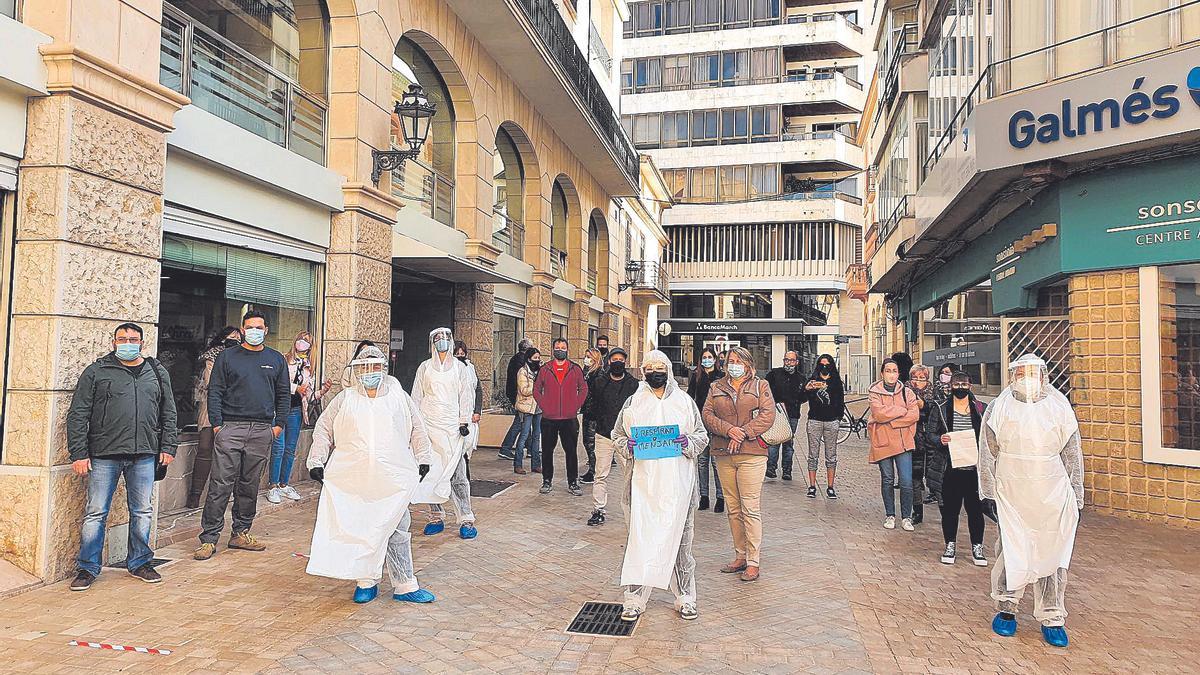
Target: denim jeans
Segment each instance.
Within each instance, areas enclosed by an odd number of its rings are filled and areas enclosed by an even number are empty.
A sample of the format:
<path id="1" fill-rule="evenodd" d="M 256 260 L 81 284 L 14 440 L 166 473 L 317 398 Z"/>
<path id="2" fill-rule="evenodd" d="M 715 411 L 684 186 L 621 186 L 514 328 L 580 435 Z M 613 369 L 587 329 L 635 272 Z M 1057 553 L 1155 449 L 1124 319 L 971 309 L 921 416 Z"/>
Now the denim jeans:
<path id="1" fill-rule="evenodd" d="M 505 455 L 510 453 L 515 454 L 515 448 L 522 430 L 522 425 L 523 413 L 515 410 L 513 420 L 501 446 L 499 453 Z"/>
<path id="2" fill-rule="evenodd" d="M 699 492 L 701 497 L 709 497 L 710 492 L 709 487 L 709 474 L 711 469 L 712 477 L 715 482 L 716 498 L 723 499 L 723 493 L 720 479 L 715 460 L 707 449 L 697 457 L 697 463 L 699 486 Z"/>
<path id="3" fill-rule="evenodd" d="M 780 450 L 782 446 L 782 470 L 784 474 L 790 475 L 792 472 L 794 453 L 794 435 L 798 425 L 799 418 L 789 418 L 789 424 L 792 431 L 792 438 L 790 438 L 782 444 L 769 446 L 768 451 L 768 461 L 767 466 L 769 470 L 774 471 L 779 464 L 780 460 Z"/>
<path id="4" fill-rule="evenodd" d="M 302 409 L 298 407 L 291 409 L 286 417 L 283 432 L 273 442 L 270 462 L 270 483 L 274 485 L 278 484 L 287 485 L 291 475 L 302 422 Z"/>
<path id="5" fill-rule="evenodd" d="M 521 422 L 520 430 L 514 451 L 514 468 L 522 468 L 525 451 L 529 450 L 531 470 L 537 471 L 541 469 L 542 456 L 541 451 L 541 413 L 533 414 L 517 412 L 517 417 Z"/>
<path id="6" fill-rule="evenodd" d="M 127 502 L 130 519 L 128 533 L 126 566 L 132 572 L 152 560 L 153 552 L 149 546 L 149 538 L 153 521 L 152 498 L 157 457 L 153 455 L 144 455 L 132 460 L 115 460 L 96 458 L 91 459 L 91 469 L 87 476 L 87 495 L 78 562 L 78 568 L 98 577 L 102 567 L 100 559 L 104 542 L 106 521 L 120 476 L 124 475 L 127 493 Z"/>
<path id="7" fill-rule="evenodd" d="M 912 451 L 906 451 L 898 455 L 881 460 L 878 464 L 881 475 L 882 496 L 886 516 L 895 516 L 895 501 L 894 488 L 897 471 L 899 475 L 901 511 L 901 518 L 911 518 L 913 511 Z"/>

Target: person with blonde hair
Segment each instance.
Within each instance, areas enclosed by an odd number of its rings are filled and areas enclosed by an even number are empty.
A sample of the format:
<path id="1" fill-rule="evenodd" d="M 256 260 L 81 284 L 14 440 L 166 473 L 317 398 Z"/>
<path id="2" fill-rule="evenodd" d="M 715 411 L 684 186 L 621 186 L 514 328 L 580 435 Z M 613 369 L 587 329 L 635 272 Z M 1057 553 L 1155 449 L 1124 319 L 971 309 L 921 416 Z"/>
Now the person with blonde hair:
<path id="1" fill-rule="evenodd" d="M 710 452 L 716 462 L 726 503 L 736 558 L 720 570 L 724 573 L 739 573 L 741 581 L 756 581 L 760 574 L 760 554 L 762 535 L 761 492 L 767 468 L 768 447 L 759 438 L 773 426 L 776 414 L 775 402 L 768 383 L 756 375 L 751 353 L 743 347 L 736 347 L 728 351 L 724 377 L 712 383 L 701 416 L 711 437 Z"/>
<path id="2" fill-rule="evenodd" d="M 587 456 L 588 470 L 585 474 L 579 477 L 579 482 L 585 484 L 591 484 L 595 482 L 596 464 L 597 460 L 596 451 L 597 415 L 594 409 L 594 397 L 591 393 L 594 389 L 599 376 L 605 372 L 606 356 L 597 348 L 593 347 L 586 350 L 582 363 L 586 382 L 588 386 L 589 394 L 581 409 L 583 445 Z"/>
<path id="3" fill-rule="evenodd" d="M 333 385 L 329 379 L 317 387 L 312 362 L 313 337 L 309 331 L 303 330 L 296 335 L 292 348 L 284 355 L 289 369 L 290 393 L 290 408 L 284 419 L 283 431 L 274 441 L 271 451 L 268 502 L 279 504 L 284 496 L 292 500 L 298 500 L 302 497 L 289 483 L 301 429 L 315 421 L 310 419 L 309 409 L 313 402 L 322 398 Z"/>

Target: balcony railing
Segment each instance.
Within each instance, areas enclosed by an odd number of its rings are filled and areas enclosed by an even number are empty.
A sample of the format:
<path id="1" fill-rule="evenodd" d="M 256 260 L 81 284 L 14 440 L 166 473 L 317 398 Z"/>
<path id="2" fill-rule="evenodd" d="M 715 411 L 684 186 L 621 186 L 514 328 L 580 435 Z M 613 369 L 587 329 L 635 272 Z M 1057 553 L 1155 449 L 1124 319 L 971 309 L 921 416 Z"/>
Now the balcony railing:
<path id="1" fill-rule="evenodd" d="M 516 4 L 521 7 L 550 54 L 550 58 L 561 67 L 584 106 L 593 118 L 610 150 L 614 153 L 630 182 L 637 185 L 640 167 L 638 154 L 623 129 L 604 88 L 591 71 L 588 58 L 579 48 L 570 30 L 553 0 L 516 0 Z"/>
<path id="2" fill-rule="evenodd" d="M 594 294 L 597 292 L 598 282 L 598 273 L 594 270 L 588 270 L 586 274 L 586 290 L 590 293 Z"/>
<path id="3" fill-rule="evenodd" d="M 849 27 L 859 33 L 863 33 L 863 28 L 859 25 L 851 21 L 841 14 L 834 12 L 824 12 L 826 13 L 803 14 L 794 14 L 788 15 L 785 19 L 785 23 L 790 24 L 816 23 L 830 21 L 837 21 Z"/>
<path id="4" fill-rule="evenodd" d="M 900 65 L 902 58 L 906 55 L 914 53 L 918 45 L 916 24 L 909 23 L 902 27 L 891 47 L 891 54 L 887 58 L 886 63 L 880 62 L 880 74 L 882 75 L 883 89 L 882 99 L 885 104 L 890 102 L 898 92 Z"/>
<path id="5" fill-rule="evenodd" d="M 782 141 L 798 141 L 817 140 L 840 139 L 858 146 L 856 137 L 840 129 L 836 130 L 827 130 L 803 132 L 790 132 L 785 130 L 782 135 Z"/>
<path id="6" fill-rule="evenodd" d="M 277 70 L 170 6 L 164 4 L 161 32 L 160 84 L 189 97 L 193 105 L 319 164 L 325 163 L 326 104 L 310 94 Z"/>
<path id="7" fill-rule="evenodd" d="M 625 266 L 626 278 L 625 286 L 636 291 L 654 291 L 665 297 L 669 297 L 669 276 L 665 266 L 656 261 L 630 260 Z"/>
<path id="8" fill-rule="evenodd" d="M 595 25 L 591 23 L 589 33 L 589 50 L 591 59 L 598 62 L 602 67 L 605 72 L 611 74 L 613 60 L 604 42 Z"/>
<path id="9" fill-rule="evenodd" d="M 493 213 L 493 231 L 492 236 L 493 244 L 503 252 L 518 259 L 523 259 L 524 235 L 524 229 L 523 224 L 511 218 L 500 208 L 494 206 Z"/>
<path id="10" fill-rule="evenodd" d="M 782 78 L 782 82 L 799 82 L 829 80 L 841 80 L 850 86 L 857 89 L 862 90 L 863 86 L 861 82 L 840 72 L 812 72 L 804 71 L 806 72 L 787 73 Z"/>
<path id="11" fill-rule="evenodd" d="M 860 197 L 842 191 L 826 190 L 814 190 L 816 191 L 796 192 L 786 192 L 777 197 L 786 200 L 826 200 L 835 199 L 857 205 L 861 205 L 862 201 Z"/>
<path id="12" fill-rule="evenodd" d="M 550 253 L 550 271 L 553 276 L 560 279 L 564 279 L 567 266 L 568 257 L 566 252 L 551 246 Z"/>
<path id="13" fill-rule="evenodd" d="M 392 172 L 391 191 L 393 196 L 418 209 L 420 213 L 447 226 L 454 227 L 454 183 L 449 179 L 420 160 L 413 159 L 405 162 L 397 169 Z"/>
<path id="14" fill-rule="evenodd" d="M 853 298 L 860 299 L 865 299 L 867 295 L 870 284 L 870 266 L 866 264 L 852 264 L 847 267 L 847 274 L 846 278 L 848 295 Z"/>
<path id="15" fill-rule="evenodd" d="M 880 245 L 886 242 L 894 231 L 898 228 L 900 221 L 904 218 L 913 216 L 910 199 L 910 195 L 904 195 L 896 205 L 892 212 L 885 220 L 880 223 L 879 232 L 879 241 Z"/>
<path id="16" fill-rule="evenodd" d="M 771 278 L 814 279 L 841 281 L 845 279 L 847 266 L 855 263 L 858 227 L 826 221 L 671 226 L 666 229 L 672 243 L 666 254 L 666 266 L 672 280 L 733 280 L 740 281 Z"/>
<path id="17" fill-rule="evenodd" d="M 1193 17 L 1200 12 L 1200 0 L 1186 0 L 1178 6 L 1158 11 L 995 62 L 984 68 L 972 87 L 961 99 L 948 99 L 961 101 L 948 121 L 935 129 L 931 115 L 930 135 L 933 142 L 923 168 L 927 175 L 951 146 L 966 120 L 980 102 L 1005 94 L 1032 88 L 1166 50 L 1184 44 L 1191 44 L 1200 39 L 1200 34 Z M 932 56 L 930 79 L 949 76 L 932 72 L 935 60 Z M 1162 40 L 1149 39 L 1143 35 L 1162 35 Z M 1094 59 L 1080 57 L 1093 54 Z M 932 94 L 930 104 L 932 110 L 934 102 Z M 1057 59 L 1061 51 L 1065 58 Z"/>

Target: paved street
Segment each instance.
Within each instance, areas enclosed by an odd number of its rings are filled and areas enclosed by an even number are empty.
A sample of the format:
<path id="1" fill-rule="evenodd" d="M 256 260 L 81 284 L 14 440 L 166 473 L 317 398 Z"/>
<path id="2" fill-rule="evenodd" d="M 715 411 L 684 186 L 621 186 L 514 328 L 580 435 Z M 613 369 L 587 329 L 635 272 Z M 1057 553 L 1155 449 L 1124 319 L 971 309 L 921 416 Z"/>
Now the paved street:
<path id="1" fill-rule="evenodd" d="M 568 496 L 560 485 L 551 496 L 537 495 L 538 479 L 529 475 L 499 498 L 476 500 L 481 536 L 469 543 L 450 533 L 414 539 L 419 579 L 439 600 L 430 606 L 399 605 L 383 594 L 369 605 L 353 605 L 349 599 L 352 584 L 306 576 L 300 553 L 307 552 L 316 502 L 309 489 L 303 502 L 267 509 L 254 529 L 270 546 L 264 554 L 222 550 L 205 564 L 185 558 L 195 540 L 180 541 L 158 552 L 179 561 L 164 567 L 162 586 L 148 586 L 117 570 L 107 570 L 88 593 L 70 593 L 65 582 L 0 600 L 0 671 L 16 673 L 86 672 L 548 672 L 1076 672 L 1194 672 L 1200 648 L 1193 612 L 1200 603 L 1195 571 L 1200 565 L 1197 533 L 1086 515 L 1080 530 L 1068 596 L 1072 645 L 1067 651 L 1046 647 L 1025 608 L 1017 638 L 997 638 L 989 630 L 988 571 L 960 562 L 952 567 L 938 564 L 941 542 L 936 513 L 914 534 L 880 528 L 876 470 L 866 465 L 862 443 L 843 449 L 845 482 L 839 502 L 805 499 L 802 482 L 768 481 L 765 492 L 765 544 L 762 580 L 748 585 L 716 571 L 731 556 L 725 515 L 698 513 L 696 547 L 701 618 L 692 624 L 679 620 L 666 593 L 657 592 L 632 639 L 572 637 L 562 631 L 585 600 L 616 600 L 623 532 L 619 511 L 604 528 L 587 528 L 588 501 Z M 172 649 L 170 656 L 124 653 L 68 646 L 70 639 Z M 473 467 L 476 477 L 511 479 L 506 465 L 484 450 Z"/>

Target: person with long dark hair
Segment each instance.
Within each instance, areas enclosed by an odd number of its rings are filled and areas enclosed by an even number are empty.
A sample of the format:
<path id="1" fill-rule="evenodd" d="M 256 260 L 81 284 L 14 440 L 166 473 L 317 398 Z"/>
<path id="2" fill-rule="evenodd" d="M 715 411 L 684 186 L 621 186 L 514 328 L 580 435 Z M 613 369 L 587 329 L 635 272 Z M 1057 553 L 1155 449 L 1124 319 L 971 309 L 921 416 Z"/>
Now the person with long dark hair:
<path id="1" fill-rule="evenodd" d="M 835 361 L 830 354 L 822 354 L 818 359 L 813 373 L 802 390 L 802 402 L 807 402 L 809 407 L 806 428 L 808 440 L 808 484 L 807 497 L 815 498 L 817 494 L 817 468 L 823 446 L 827 473 L 827 499 L 837 499 L 834 483 L 837 461 L 837 440 L 842 416 L 845 408 L 844 389 Z"/>
<path id="2" fill-rule="evenodd" d="M 923 501 L 925 504 L 942 503 L 943 476 L 948 464 L 948 453 L 937 444 L 929 445 L 925 462 L 925 480 L 928 491 Z M 930 386 L 925 390 L 923 397 L 926 401 L 926 407 L 932 410 L 939 408 L 951 397 L 951 387 L 952 377 L 958 370 L 954 363 L 948 362 L 938 368 L 936 378 L 931 379 Z"/>
<path id="3" fill-rule="evenodd" d="M 213 366 L 217 356 L 226 349 L 241 344 L 241 332 L 236 326 L 226 326 L 212 336 L 206 349 L 198 359 L 202 364 L 201 371 L 197 378 L 194 390 L 194 400 L 197 406 L 197 424 L 199 435 L 186 504 L 186 508 L 197 508 L 207 483 L 211 468 L 214 439 L 213 428 L 208 415 L 208 388 Z"/>
<path id="4" fill-rule="evenodd" d="M 964 506 L 967 513 L 972 559 L 976 566 L 987 566 L 983 544 L 985 520 L 978 489 L 979 479 L 976 465 L 946 468 L 943 481 L 944 496 L 941 508 L 941 524 L 946 545 L 940 561 L 945 564 L 954 564 L 956 556 L 956 541 L 960 514 Z M 936 443 L 940 450 L 948 456 L 949 432 L 972 430 L 977 444 L 980 436 L 984 405 L 976 400 L 971 390 L 970 376 L 959 371 L 952 376 L 951 397 L 929 415 L 925 434 L 931 443 Z"/>
<path id="5" fill-rule="evenodd" d="M 520 424 L 519 434 L 514 446 L 513 466 L 515 474 L 526 475 L 526 470 L 522 467 L 524 455 L 529 452 L 532 473 L 541 474 L 541 409 L 533 396 L 535 380 L 542 364 L 540 351 L 531 345 L 521 355 L 520 366 L 515 373 L 516 393 L 514 409 Z"/>
<path id="6" fill-rule="evenodd" d="M 701 352 L 695 368 L 689 378 L 687 393 L 695 402 L 698 409 L 703 410 L 712 383 L 724 377 L 725 373 L 718 363 L 718 356 L 714 349 L 705 346 Z M 719 473 L 707 447 L 697 456 L 697 465 L 699 484 L 699 510 L 707 510 L 709 506 L 709 480 L 710 468 L 716 491 L 716 498 L 713 508 L 714 513 L 722 513 L 724 509 L 724 501 Z"/>

